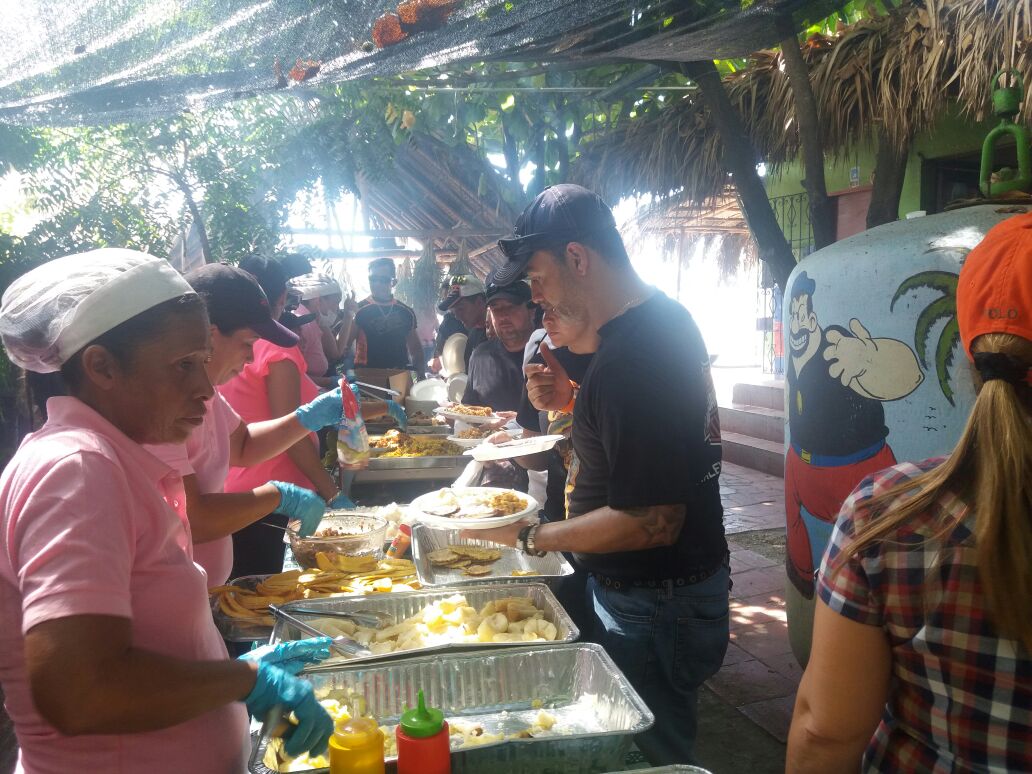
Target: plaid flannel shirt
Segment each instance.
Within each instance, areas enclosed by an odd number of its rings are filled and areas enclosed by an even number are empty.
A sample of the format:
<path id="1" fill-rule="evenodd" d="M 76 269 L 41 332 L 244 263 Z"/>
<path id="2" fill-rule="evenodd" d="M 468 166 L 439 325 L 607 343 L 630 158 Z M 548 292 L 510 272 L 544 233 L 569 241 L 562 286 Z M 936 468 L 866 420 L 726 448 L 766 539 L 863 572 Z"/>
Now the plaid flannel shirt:
<path id="1" fill-rule="evenodd" d="M 945 493 L 936 505 L 901 528 L 891 542 L 879 543 L 836 568 L 836 559 L 871 518 L 864 504 L 872 498 L 941 464 L 942 457 L 915 464 L 903 463 L 863 480 L 843 505 L 818 578 L 818 594 L 832 610 L 855 621 L 884 629 L 891 645 L 893 677 L 891 691 L 881 722 L 862 760 L 864 772 L 1032 772 L 1032 655 L 1021 644 L 997 635 L 988 614 L 976 564 L 973 516 L 964 501 Z M 940 528 L 943 518 L 956 526 L 942 538 L 929 540 Z"/>

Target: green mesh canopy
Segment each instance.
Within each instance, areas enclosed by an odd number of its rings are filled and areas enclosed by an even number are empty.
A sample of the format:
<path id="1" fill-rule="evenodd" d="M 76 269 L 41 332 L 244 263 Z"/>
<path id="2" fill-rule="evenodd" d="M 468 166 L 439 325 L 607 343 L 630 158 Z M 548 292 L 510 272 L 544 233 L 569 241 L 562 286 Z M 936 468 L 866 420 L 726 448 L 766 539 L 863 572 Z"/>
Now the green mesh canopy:
<path id="1" fill-rule="evenodd" d="M 776 42 L 774 17 L 789 13 L 797 22 L 826 15 L 833 4 L 827 0 L 768 0 L 743 7 L 739 0 L 658 0 L 652 3 L 615 0 L 470 0 L 459 4 L 443 25 L 414 30 L 403 42 L 379 50 L 372 42 L 371 30 L 378 17 L 397 10 L 397 4 L 381 0 L 11 0 L 3 5 L 4 46 L 0 52 L 0 122 L 40 125 L 100 124 L 150 119 L 184 110 L 196 110 L 263 92 L 400 73 L 468 61 L 583 61 L 585 65 L 624 61 L 691 61 L 743 56 Z M 289 76 L 298 60 L 315 63 L 301 80 Z"/>

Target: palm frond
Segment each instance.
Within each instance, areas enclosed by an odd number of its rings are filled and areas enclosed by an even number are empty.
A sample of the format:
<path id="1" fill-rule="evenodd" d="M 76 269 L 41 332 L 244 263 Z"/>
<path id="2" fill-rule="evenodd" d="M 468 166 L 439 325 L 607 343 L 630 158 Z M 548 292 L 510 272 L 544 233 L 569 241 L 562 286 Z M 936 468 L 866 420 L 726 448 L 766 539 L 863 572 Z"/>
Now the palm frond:
<path id="1" fill-rule="evenodd" d="M 1012 64 L 1032 86 L 1032 14 L 1028 0 L 989 3 L 983 0 L 911 0 L 883 15 L 871 16 L 828 35 L 815 35 L 801 44 L 809 66 L 826 153 L 833 158 L 847 157 L 859 143 L 873 141 L 881 126 L 897 149 L 905 149 L 917 133 L 929 130 L 951 104 L 968 120 L 982 121 L 991 114 L 991 77 L 1013 57 Z M 642 120 L 629 122 L 586 146 L 573 171 L 574 180 L 595 189 L 612 202 L 629 195 L 677 196 L 701 208 L 723 194 L 729 181 L 722 159 L 724 152 L 720 137 L 698 93 L 690 92 Z M 777 49 L 754 52 L 747 67 L 724 77 L 723 82 L 757 153 L 773 175 L 800 154 L 792 92 Z M 1025 99 L 1018 122 L 1032 123 L 1032 99 Z"/>
<path id="2" fill-rule="evenodd" d="M 914 341 L 916 350 L 922 365 L 927 368 L 926 349 L 928 337 L 932 329 L 937 322 L 945 318 L 953 318 L 956 314 L 956 304 L 955 297 L 949 296 L 944 296 L 929 304 L 919 315 L 915 328 L 915 337 Z"/>
<path id="3" fill-rule="evenodd" d="M 937 346 L 935 364 L 938 381 L 944 396 L 951 406 L 955 405 L 954 400 L 954 394 L 950 382 L 950 371 L 953 361 L 955 349 L 960 339 L 958 319 L 954 316 L 949 321 L 940 335 Z"/>
<path id="4" fill-rule="evenodd" d="M 909 292 L 922 288 L 928 288 L 955 297 L 959 274 L 937 270 L 930 270 L 913 275 L 902 282 L 895 293 L 890 303 L 890 311 L 894 310 L 894 304 Z"/>

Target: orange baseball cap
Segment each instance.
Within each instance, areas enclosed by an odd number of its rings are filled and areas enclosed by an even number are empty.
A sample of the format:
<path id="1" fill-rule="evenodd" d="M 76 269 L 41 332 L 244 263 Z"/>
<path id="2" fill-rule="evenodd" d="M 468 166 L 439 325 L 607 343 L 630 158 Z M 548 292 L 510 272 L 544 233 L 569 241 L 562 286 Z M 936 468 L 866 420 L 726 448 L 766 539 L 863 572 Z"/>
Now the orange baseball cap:
<path id="1" fill-rule="evenodd" d="M 957 317 L 964 351 L 972 359 L 971 345 L 976 337 L 989 333 L 1009 333 L 1032 341 L 1032 213 L 1026 213 L 1005 220 L 990 230 L 983 239 L 967 256 L 960 273 L 956 296 Z"/>

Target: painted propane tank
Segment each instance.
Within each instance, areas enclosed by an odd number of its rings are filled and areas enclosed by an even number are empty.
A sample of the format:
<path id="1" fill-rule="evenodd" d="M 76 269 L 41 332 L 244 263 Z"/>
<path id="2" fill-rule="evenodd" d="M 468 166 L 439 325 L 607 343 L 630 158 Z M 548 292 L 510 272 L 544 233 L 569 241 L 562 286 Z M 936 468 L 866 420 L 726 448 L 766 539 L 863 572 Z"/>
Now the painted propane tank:
<path id="1" fill-rule="evenodd" d="M 814 573 L 819 567 L 842 502 L 865 477 L 899 461 L 924 459 L 948 453 L 958 440 L 975 396 L 959 340 L 955 298 L 958 275 L 965 257 L 992 226 L 1032 206 L 988 204 L 883 225 L 828 246 L 803 260 L 791 274 L 784 302 L 786 432 L 785 497 L 787 531 L 787 610 L 790 640 L 795 657 L 805 666 L 809 654 L 815 592 Z"/>

